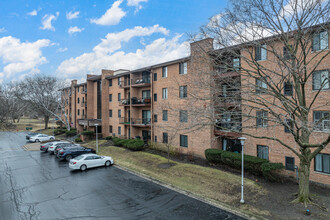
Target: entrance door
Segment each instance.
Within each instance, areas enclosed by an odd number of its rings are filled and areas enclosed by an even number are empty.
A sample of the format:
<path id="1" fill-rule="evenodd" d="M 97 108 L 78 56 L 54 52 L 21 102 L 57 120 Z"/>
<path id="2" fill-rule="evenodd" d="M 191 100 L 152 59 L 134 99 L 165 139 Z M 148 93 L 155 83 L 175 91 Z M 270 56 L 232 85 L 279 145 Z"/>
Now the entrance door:
<path id="1" fill-rule="evenodd" d="M 142 123 L 146 125 L 149 124 L 150 124 L 151 115 L 151 111 L 149 110 L 142 110 Z"/>
<path id="2" fill-rule="evenodd" d="M 142 134 L 143 140 L 150 140 L 151 138 L 151 131 L 146 130 L 142 130 Z"/>
<path id="3" fill-rule="evenodd" d="M 142 72 L 142 77 L 143 83 L 150 83 L 150 73 L 148 72 Z"/>

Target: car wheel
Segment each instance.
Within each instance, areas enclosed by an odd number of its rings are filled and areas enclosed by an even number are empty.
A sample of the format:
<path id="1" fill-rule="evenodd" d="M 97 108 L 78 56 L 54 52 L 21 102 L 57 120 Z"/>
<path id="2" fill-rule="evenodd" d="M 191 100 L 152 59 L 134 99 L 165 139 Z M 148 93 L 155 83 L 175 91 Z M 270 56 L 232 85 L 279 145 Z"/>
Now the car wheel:
<path id="1" fill-rule="evenodd" d="M 39 139 L 36 139 L 35 142 L 40 142 Z"/>
<path id="2" fill-rule="evenodd" d="M 111 165 L 111 162 L 110 161 L 106 161 L 105 164 L 106 168 L 107 167 Z"/>
<path id="3" fill-rule="evenodd" d="M 71 158 L 72 160 L 72 156 L 70 155 L 68 155 L 65 157 L 66 161 L 70 161 Z"/>
<path id="4" fill-rule="evenodd" d="M 87 168 L 87 166 L 85 165 L 81 165 L 80 169 L 81 171 L 85 171 Z"/>
<path id="5" fill-rule="evenodd" d="M 50 138 L 50 140 L 54 140 L 54 138 Z"/>
<path id="6" fill-rule="evenodd" d="M 48 149 L 46 149 L 45 151 L 47 154 L 48 150 Z"/>

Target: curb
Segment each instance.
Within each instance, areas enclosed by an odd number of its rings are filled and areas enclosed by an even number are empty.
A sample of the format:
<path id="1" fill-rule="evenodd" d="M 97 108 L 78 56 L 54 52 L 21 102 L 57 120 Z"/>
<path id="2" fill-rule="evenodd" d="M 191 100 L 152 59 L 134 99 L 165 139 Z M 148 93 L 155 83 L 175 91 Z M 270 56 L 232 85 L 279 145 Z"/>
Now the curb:
<path id="1" fill-rule="evenodd" d="M 230 207 L 229 205 L 218 202 L 220 201 L 215 201 L 199 195 L 195 194 L 191 192 L 180 189 L 172 185 L 161 182 L 158 180 L 144 174 L 134 171 L 122 166 L 118 165 L 115 164 L 114 166 L 122 170 L 150 181 L 157 184 L 174 191 L 187 196 L 210 205 L 236 215 L 242 218 L 249 219 L 266 219 L 266 218 L 252 214 L 248 214 L 241 211 L 234 207 Z"/>

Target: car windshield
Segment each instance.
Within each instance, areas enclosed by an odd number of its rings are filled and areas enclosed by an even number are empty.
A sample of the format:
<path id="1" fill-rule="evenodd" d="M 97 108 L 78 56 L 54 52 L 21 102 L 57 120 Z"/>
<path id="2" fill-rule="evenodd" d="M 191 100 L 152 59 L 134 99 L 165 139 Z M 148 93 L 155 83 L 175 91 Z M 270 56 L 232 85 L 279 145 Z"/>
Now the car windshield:
<path id="1" fill-rule="evenodd" d="M 80 156 L 82 155 L 76 157 L 73 159 L 78 160 L 82 160 L 80 159 L 84 158 L 84 156 Z"/>

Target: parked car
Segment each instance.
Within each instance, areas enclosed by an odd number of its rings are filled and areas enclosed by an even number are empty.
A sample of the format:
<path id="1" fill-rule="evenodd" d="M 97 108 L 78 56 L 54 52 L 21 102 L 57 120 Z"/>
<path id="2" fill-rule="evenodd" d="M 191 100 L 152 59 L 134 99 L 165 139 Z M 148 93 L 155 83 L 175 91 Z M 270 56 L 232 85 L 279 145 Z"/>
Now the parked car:
<path id="1" fill-rule="evenodd" d="M 57 157 L 58 152 L 64 148 L 65 147 L 78 147 L 82 146 L 80 144 L 66 143 L 63 143 L 56 145 L 54 152 L 54 153 Z"/>
<path id="2" fill-rule="evenodd" d="M 48 150 L 49 146 L 53 144 L 53 142 L 49 142 L 41 144 L 40 145 L 40 151 L 48 152 Z"/>
<path id="3" fill-rule="evenodd" d="M 50 136 L 45 134 L 36 134 L 38 135 L 31 136 L 29 140 L 31 142 L 39 142 L 51 140 L 55 140 L 55 137 L 54 136 Z"/>
<path id="4" fill-rule="evenodd" d="M 53 141 L 51 145 L 49 145 L 48 150 L 50 154 L 54 154 L 55 149 L 57 145 L 64 143 L 71 143 L 67 141 L 55 141 L 54 143 Z"/>
<path id="5" fill-rule="evenodd" d="M 26 136 L 26 140 L 30 140 L 30 137 L 40 134 L 40 133 L 29 132 Z"/>
<path id="6" fill-rule="evenodd" d="M 88 168 L 90 168 L 102 166 L 109 166 L 114 164 L 114 162 L 112 158 L 108 156 L 101 156 L 94 154 L 85 154 L 78 156 L 70 160 L 69 165 L 70 168 L 76 170 L 80 169 L 81 170 L 83 171 L 87 169 Z"/>
<path id="7" fill-rule="evenodd" d="M 89 148 L 79 147 L 64 147 L 63 149 L 58 152 L 57 157 L 58 158 L 62 160 L 71 161 L 69 160 L 77 156 L 84 154 L 92 153 L 96 153 L 95 150 Z"/>

